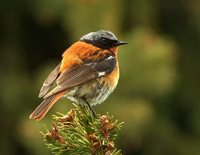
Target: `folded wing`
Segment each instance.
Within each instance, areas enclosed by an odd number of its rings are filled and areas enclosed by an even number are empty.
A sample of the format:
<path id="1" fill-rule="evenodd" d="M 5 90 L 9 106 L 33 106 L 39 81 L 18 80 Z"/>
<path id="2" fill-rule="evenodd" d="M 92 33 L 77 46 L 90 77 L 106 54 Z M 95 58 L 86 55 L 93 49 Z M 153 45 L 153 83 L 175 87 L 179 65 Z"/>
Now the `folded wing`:
<path id="1" fill-rule="evenodd" d="M 59 75 L 60 63 L 48 76 L 46 80 L 44 81 L 43 85 L 40 90 L 39 96 L 40 98 L 46 95 L 48 92 L 50 88 Z"/>
<path id="2" fill-rule="evenodd" d="M 83 84 L 87 82 L 106 75 L 112 72 L 113 71 L 116 64 L 116 60 L 114 56 L 109 54 L 110 55 L 105 55 L 99 59 L 97 60 L 87 60 L 87 63 L 84 63 L 84 65 L 75 65 L 66 70 L 61 73 L 57 79 L 57 86 L 51 91 L 46 95 L 45 94 L 44 99 L 49 97 L 62 91 L 67 90 L 79 85 Z"/>

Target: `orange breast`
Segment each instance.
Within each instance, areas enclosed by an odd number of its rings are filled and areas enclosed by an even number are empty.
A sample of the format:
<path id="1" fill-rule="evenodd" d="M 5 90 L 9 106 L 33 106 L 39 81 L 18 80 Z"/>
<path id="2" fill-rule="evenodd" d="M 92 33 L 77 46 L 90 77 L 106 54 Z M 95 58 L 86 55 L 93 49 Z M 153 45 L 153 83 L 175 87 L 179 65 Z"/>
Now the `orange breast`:
<path id="1" fill-rule="evenodd" d="M 119 78 L 119 66 L 117 61 L 116 67 L 112 72 L 104 77 L 104 79 L 108 86 L 109 84 L 110 88 L 111 86 L 113 90 L 116 86 L 117 86 Z"/>

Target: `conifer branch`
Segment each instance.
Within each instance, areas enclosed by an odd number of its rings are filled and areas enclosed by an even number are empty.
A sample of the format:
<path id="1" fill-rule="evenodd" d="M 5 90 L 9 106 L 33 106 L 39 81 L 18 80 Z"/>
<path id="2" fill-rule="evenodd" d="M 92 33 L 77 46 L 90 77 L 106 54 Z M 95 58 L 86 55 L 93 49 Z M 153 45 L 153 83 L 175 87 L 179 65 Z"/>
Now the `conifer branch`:
<path id="1" fill-rule="evenodd" d="M 119 124 L 117 120 L 114 121 L 112 116 L 106 115 L 97 115 L 96 119 L 93 114 L 89 108 L 85 105 L 75 105 L 74 103 L 75 108 L 71 110 L 66 114 L 57 113 L 57 115 L 54 115 L 53 118 L 54 122 L 51 129 L 47 131 L 44 135 L 44 140 L 47 146 L 53 154 L 58 155 L 75 155 L 79 154 L 84 155 L 121 155 L 120 150 L 116 149 L 114 141 L 116 139 L 118 132 L 121 129 L 123 122 Z"/>

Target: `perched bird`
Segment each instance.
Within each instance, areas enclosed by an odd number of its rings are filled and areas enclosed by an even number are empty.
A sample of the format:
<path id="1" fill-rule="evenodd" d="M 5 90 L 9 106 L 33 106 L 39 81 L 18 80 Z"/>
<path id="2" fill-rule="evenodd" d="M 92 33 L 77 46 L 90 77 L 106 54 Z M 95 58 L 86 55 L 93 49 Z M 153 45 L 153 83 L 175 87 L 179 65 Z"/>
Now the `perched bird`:
<path id="1" fill-rule="evenodd" d="M 113 33 L 109 31 L 101 30 L 96 32 L 92 32 L 81 37 L 80 40 L 71 45 L 63 54 L 61 63 L 49 74 L 47 78 L 44 82 L 39 94 L 39 98 L 43 98 L 43 102 L 34 110 L 30 116 L 30 118 L 38 121 L 42 119 L 54 104 L 56 102 L 62 97 L 66 97 L 71 100 L 80 104 L 87 104 L 94 114 L 94 112 L 91 107 L 91 106 L 102 103 L 113 91 L 117 85 L 119 77 L 119 67 L 117 59 L 117 47 L 121 45 L 127 44 L 127 42 L 119 41 Z M 54 82 L 56 82 L 56 87 L 49 91 L 51 87 Z"/>

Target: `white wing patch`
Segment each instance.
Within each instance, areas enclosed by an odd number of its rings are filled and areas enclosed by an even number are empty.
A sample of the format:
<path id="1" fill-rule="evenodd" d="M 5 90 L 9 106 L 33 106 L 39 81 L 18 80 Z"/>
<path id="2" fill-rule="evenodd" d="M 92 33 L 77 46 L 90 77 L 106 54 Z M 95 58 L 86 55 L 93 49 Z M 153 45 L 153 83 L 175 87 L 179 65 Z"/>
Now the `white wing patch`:
<path id="1" fill-rule="evenodd" d="M 109 56 L 109 57 L 104 60 L 107 60 L 114 59 L 114 57 L 113 56 Z"/>
<path id="2" fill-rule="evenodd" d="M 106 73 L 107 72 L 98 72 L 98 77 L 104 76 Z"/>

